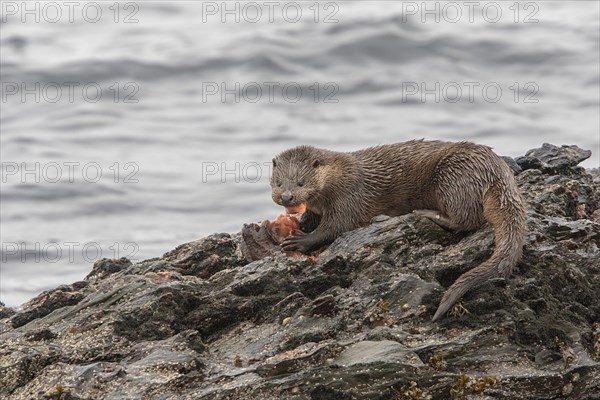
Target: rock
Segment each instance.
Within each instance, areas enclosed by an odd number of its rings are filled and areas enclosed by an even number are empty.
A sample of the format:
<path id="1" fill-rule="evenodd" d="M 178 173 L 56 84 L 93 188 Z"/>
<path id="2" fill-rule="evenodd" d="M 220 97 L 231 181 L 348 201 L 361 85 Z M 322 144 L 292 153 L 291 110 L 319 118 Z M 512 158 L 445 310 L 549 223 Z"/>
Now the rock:
<path id="1" fill-rule="evenodd" d="M 104 258 L 99 260 L 94 263 L 92 270 L 86 277 L 85 279 L 89 281 L 91 277 L 104 278 L 108 275 L 115 273 L 125 268 L 132 264 L 128 259 L 124 257 L 118 260 L 114 259 L 108 259 Z"/>
<path id="2" fill-rule="evenodd" d="M 352 345 L 338 356 L 332 365 L 338 367 L 345 368 L 360 365 L 366 366 L 374 363 L 378 368 L 382 364 L 398 364 L 393 367 L 399 369 L 406 367 L 410 367 L 415 368 L 424 367 L 424 364 L 417 355 L 406 347 L 395 341 L 387 340 L 381 340 L 379 341 L 362 341 Z"/>
<path id="3" fill-rule="evenodd" d="M 515 159 L 516 164 L 518 165 L 521 170 L 536 169 L 542 169 L 543 165 L 542 161 L 535 157 L 531 156 L 523 156 Z"/>
<path id="4" fill-rule="evenodd" d="M 310 224 L 315 222 L 315 218 L 307 217 L 313 213 L 306 213 L 301 218 L 301 222 L 295 216 L 286 214 L 279 215 L 274 221 L 266 220 L 259 224 L 255 223 L 248 224 L 244 224 L 242 228 L 242 236 L 240 246 L 241 251 L 246 261 L 251 262 L 265 257 L 269 255 L 284 254 L 298 256 L 303 254 L 296 252 L 285 252 L 280 248 L 280 244 L 289 236 L 301 234 L 304 232 L 310 232 Z M 301 231 L 303 227 L 306 231 Z"/>
<path id="5" fill-rule="evenodd" d="M 471 235 L 447 232 L 428 219 L 411 214 L 398 217 L 376 216 L 370 225 L 344 234 L 316 257 L 287 257 L 274 242 L 260 244 L 252 234 L 217 234 L 180 246 L 162 257 L 133 264 L 127 260 L 98 260 L 85 280 L 44 292 L 16 311 L 0 304 L 0 397 L 15 399 L 48 398 L 93 399 L 103 398 L 166 399 L 192 398 L 221 400 L 364 399 L 393 400 L 407 398 L 439 400 L 454 397 L 512 399 L 600 399 L 600 302 L 600 181 L 576 164 L 589 154 L 574 146 L 544 146 L 516 159 L 513 169 L 528 206 L 528 229 L 524 254 L 510 279 L 492 281 L 465 295 L 449 315 L 438 323 L 430 322 L 444 290 L 460 275 L 488 258 L 494 247 L 493 231 L 487 225 Z"/>
<path id="6" fill-rule="evenodd" d="M 559 172 L 568 170 L 591 156 L 591 151 L 582 149 L 577 146 L 573 145 L 568 146 L 564 145 L 560 147 L 551 144 L 545 143 L 540 148 L 529 150 L 524 157 L 520 157 L 516 159 L 516 163 L 524 170 L 529 169 L 541 169 L 550 172 Z"/>
<path id="7" fill-rule="evenodd" d="M 9 307 L 6 307 L 4 303 L 0 302 L 0 320 L 5 319 L 15 314 L 16 312 L 15 310 Z"/>
<path id="8" fill-rule="evenodd" d="M 266 223 L 258 224 L 254 223 L 244 224 L 242 228 L 242 239 L 240 245 L 241 251 L 246 261 L 251 262 L 277 253 L 284 254 L 279 245 L 279 244 L 274 241 L 268 231 Z"/>
<path id="9" fill-rule="evenodd" d="M 503 159 L 511 169 L 515 175 L 519 174 L 523 170 L 521 166 L 511 157 L 506 156 L 502 156 Z"/>
<path id="10" fill-rule="evenodd" d="M 83 299 L 84 296 L 79 289 L 87 287 L 87 281 L 82 284 L 76 283 L 72 285 L 61 285 L 56 289 L 44 292 L 24 305 L 23 306 L 23 311 L 18 313 L 11 318 L 12 325 L 16 328 L 24 325 L 34 320 L 45 316 L 49 314 L 53 311 L 70 305 L 74 305 Z"/>

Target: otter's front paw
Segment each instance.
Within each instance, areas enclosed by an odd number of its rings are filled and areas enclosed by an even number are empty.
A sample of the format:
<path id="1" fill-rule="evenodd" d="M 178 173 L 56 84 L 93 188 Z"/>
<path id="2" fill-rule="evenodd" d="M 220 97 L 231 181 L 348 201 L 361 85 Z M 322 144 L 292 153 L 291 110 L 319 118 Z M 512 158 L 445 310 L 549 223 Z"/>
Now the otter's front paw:
<path id="1" fill-rule="evenodd" d="M 309 233 L 315 230 L 320 223 L 321 219 L 320 215 L 316 214 L 310 210 L 306 210 L 306 211 L 302 216 L 300 220 L 300 230 L 306 233 Z"/>
<path id="2" fill-rule="evenodd" d="M 285 239 L 281 244 L 282 249 L 286 251 L 298 251 L 304 253 L 308 253 L 314 246 L 312 238 L 308 235 L 304 234 L 304 235 L 295 236 L 291 236 Z"/>

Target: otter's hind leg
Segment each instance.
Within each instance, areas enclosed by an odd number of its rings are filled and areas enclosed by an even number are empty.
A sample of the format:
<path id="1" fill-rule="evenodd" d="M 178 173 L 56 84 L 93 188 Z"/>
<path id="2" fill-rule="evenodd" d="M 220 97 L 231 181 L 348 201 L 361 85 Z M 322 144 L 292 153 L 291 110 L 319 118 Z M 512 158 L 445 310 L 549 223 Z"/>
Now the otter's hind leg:
<path id="1" fill-rule="evenodd" d="M 466 231 L 470 230 L 466 227 L 453 221 L 447 216 L 441 213 L 440 211 L 424 209 L 420 209 L 418 210 L 413 210 L 413 213 L 417 215 L 426 217 L 430 219 L 437 224 L 443 228 L 457 232 Z"/>

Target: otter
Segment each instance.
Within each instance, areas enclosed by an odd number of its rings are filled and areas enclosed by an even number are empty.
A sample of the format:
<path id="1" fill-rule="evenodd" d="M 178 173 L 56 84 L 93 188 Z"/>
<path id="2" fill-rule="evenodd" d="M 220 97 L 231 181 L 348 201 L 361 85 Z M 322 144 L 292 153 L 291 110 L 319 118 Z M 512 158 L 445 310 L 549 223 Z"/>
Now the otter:
<path id="1" fill-rule="evenodd" d="M 382 214 L 393 216 L 413 213 L 429 218 L 442 227 L 454 231 L 474 232 L 487 221 L 493 226 L 496 244 L 494 252 L 488 260 L 460 276 L 446 291 L 432 320 L 439 320 L 467 291 L 493 278 L 508 278 L 514 266 L 522 255 L 526 225 L 525 205 L 517 186 L 512 172 L 504 160 L 492 151 L 490 147 L 469 142 L 454 142 L 413 140 L 406 142 L 376 146 L 352 152 L 336 152 L 309 146 L 300 146 L 284 151 L 273 159 L 273 169 L 270 181 L 273 201 L 289 210 L 306 205 L 306 211 L 301 226 L 303 233 L 286 238 L 280 245 L 285 250 L 307 253 L 332 242 L 342 233 L 368 224 L 373 217 Z"/>

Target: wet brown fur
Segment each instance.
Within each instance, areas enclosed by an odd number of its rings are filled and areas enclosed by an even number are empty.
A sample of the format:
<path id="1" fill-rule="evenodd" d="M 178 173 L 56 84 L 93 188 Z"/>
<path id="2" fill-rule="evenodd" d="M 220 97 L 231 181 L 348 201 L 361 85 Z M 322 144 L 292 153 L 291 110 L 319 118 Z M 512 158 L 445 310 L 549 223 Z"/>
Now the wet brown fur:
<path id="1" fill-rule="evenodd" d="M 493 278 L 507 278 L 522 254 L 525 230 L 525 206 L 517 187 L 512 173 L 507 164 L 488 147 L 468 142 L 451 142 L 414 140 L 406 142 L 379 146 L 348 153 L 330 151 L 309 146 L 301 146 L 284 151 L 273 160 L 274 166 L 271 182 L 273 200 L 280 205 L 290 206 L 306 202 L 307 210 L 321 216 L 321 222 L 313 232 L 287 239 L 282 245 L 287 250 L 310 251 L 324 244 L 330 243 L 342 233 L 367 224 L 373 216 L 383 214 L 395 216 L 412 212 L 429 217 L 442 226 L 459 231 L 474 231 L 487 221 L 494 227 L 496 247 L 490 259 L 460 276 L 445 293 L 433 320 L 437 320 L 469 290 Z M 284 202 L 281 198 L 282 193 L 292 194 L 293 200 Z"/>

